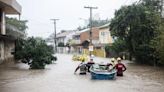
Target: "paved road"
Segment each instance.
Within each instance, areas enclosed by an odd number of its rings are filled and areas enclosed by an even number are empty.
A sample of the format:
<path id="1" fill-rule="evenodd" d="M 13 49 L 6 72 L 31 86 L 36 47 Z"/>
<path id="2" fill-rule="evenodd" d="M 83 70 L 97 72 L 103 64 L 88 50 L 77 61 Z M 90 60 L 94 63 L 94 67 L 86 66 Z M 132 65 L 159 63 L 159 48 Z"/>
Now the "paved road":
<path id="1" fill-rule="evenodd" d="M 163 70 L 159 68 L 155 68 L 147 66 L 142 66 L 136 65 L 132 63 L 131 64 L 127 64 L 128 69 L 125 73 L 125 77 L 119 77 L 118 76 L 116 80 L 91 80 L 89 73 L 85 76 L 81 76 L 77 74 L 75 76 L 73 73 L 74 69 L 75 69 L 79 62 L 72 62 L 71 59 L 72 55 L 58 54 L 58 61 L 54 64 L 48 65 L 45 70 L 28 70 L 28 66 L 23 64 L 10 65 L 10 66 L 3 68 L 4 65 L 0 65 L 0 92 L 163 92 L 164 90 L 164 70 Z M 101 58 L 96 58 L 93 60 L 101 62 L 106 61 L 107 63 L 110 59 Z"/>

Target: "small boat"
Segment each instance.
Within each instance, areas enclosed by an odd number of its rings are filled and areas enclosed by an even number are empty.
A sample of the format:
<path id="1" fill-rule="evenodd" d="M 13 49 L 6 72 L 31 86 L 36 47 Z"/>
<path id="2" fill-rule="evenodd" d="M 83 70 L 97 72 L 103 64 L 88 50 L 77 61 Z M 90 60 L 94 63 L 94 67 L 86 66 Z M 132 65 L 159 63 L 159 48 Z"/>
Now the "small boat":
<path id="1" fill-rule="evenodd" d="M 116 78 L 116 70 L 115 69 L 107 70 L 106 66 L 107 67 L 106 65 L 95 64 L 90 68 L 91 78 L 92 79 L 105 80 L 111 80 Z"/>

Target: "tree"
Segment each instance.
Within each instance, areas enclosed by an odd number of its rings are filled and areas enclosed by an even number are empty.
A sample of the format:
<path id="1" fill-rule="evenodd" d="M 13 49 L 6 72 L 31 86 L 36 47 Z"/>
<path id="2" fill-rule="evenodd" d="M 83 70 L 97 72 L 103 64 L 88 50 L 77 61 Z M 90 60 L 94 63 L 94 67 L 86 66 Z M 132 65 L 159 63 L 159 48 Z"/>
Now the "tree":
<path id="1" fill-rule="evenodd" d="M 164 31 L 159 35 L 159 39 L 156 46 L 158 47 L 156 47 L 158 54 L 159 52 L 159 59 L 160 59 L 159 63 L 164 64 Z"/>
<path id="2" fill-rule="evenodd" d="M 161 22 L 163 23 L 160 24 L 158 36 L 155 38 L 154 39 L 151 44 L 152 48 L 154 48 L 156 51 L 152 54 L 154 55 L 158 58 L 156 58 L 156 63 L 159 64 L 163 64 L 164 66 L 164 24 L 163 20 Z"/>
<path id="3" fill-rule="evenodd" d="M 160 13 L 156 11 L 153 7 L 156 7 L 151 4 L 152 3 L 155 1 L 151 0 L 152 1 L 150 4 L 150 0 L 149 1 L 149 3 L 147 0 L 143 0 L 142 2 L 136 5 L 137 4 L 133 4 L 128 6 L 124 6 L 120 9 L 115 12 L 115 16 L 112 20 L 110 25 L 112 32 L 112 36 L 116 37 L 121 40 L 125 41 L 125 42 L 127 49 L 132 56 L 135 57 L 138 62 L 143 63 L 153 63 L 154 58 L 152 54 L 153 52 L 154 54 L 155 49 L 151 47 L 150 43 L 157 35 L 160 22 Z"/>
<path id="4" fill-rule="evenodd" d="M 108 55 L 109 56 L 114 57 L 118 57 L 119 56 L 120 58 L 120 54 L 124 52 L 126 52 L 127 48 L 124 40 L 119 39 L 115 39 L 114 43 L 111 45 L 109 45 L 109 44 L 105 46 L 105 50 Z"/>
<path id="5" fill-rule="evenodd" d="M 106 24 L 110 22 L 109 21 L 108 19 L 104 20 L 92 20 L 92 27 L 98 27 Z M 90 24 L 88 24 L 87 27 L 90 27 Z"/>
<path id="6" fill-rule="evenodd" d="M 6 23 L 15 27 L 20 31 L 25 32 L 26 29 L 28 28 L 27 23 L 29 21 L 25 20 L 17 20 L 16 18 L 12 18 L 6 17 Z"/>
<path id="7" fill-rule="evenodd" d="M 35 38 L 31 37 L 30 39 L 30 37 L 24 40 L 25 39 L 18 39 L 16 43 L 15 55 L 15 59 L 17 60 L 21 60 L 23 63 L 27 63 L 30 67 L 32 69 L 44 69 L 46 64 L 51 64 L 53 60 L 57 60 L 57 58 L 53 56 L 53 48 L 52 46 L 48 46 L 45 42 L 45 41 L 40 38 Z"/>

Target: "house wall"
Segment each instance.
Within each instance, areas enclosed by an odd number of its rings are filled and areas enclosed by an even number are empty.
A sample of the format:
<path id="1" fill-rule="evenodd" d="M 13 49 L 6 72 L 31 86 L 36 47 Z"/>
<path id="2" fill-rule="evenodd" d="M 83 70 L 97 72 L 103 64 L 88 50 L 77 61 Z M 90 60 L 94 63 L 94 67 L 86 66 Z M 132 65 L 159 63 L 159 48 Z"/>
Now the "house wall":
<path id="1" fill-rule="evenodd" d="M 113 43 L 113 39 L 109 30 L 109 28 L 102 28 L 104 29 L 100 29 L 99 34 L 99 40 L 101 44 L 104 44 Z"/>
<path id="2" fill-rule="evenodd" d="M 9 61 L 15 57 L 11 54 L 11 51 L 15 49 L 15 41 L 5 41 L 4 47 L 5 45 L 4 49 L 5 61 Z"/>
<path id="3" fill-rule="evenodd" d="M 0 34 L 3 32 L 1 31 L 2 29 L 1 25 L 2 27 L 2 9 L 0 7 Z"/>
<path id="4" fill-rule="evenodd" d="M 65 43 L 65 37 L 61 37 L 56 39 L 56 44 L 58 45 L 60 42 Z"/>
<path id="5" fill-rule="evenodd" d="M 14 57 L 11 53 L 12 49 L 16 48 L 15 47 L 15 42 L 14 41 L 0 40 L 0 63 L 4 62 L 2 61 L 9 62 L 14 60 Z"/>
<path id="6" fill-rule="evenodd" d="M 0 62 L 1 64 L 4 60 L 4 41 L 0 40 Z"/>
<path id="7" fill-rule="evenodd" d="M 92 38 L 93 42 L 97 40 L 99 40 L 99 29 L 97 28 L 92 28 Z M 87 32 L 83 32 L 80 34 L 80 38 L 81 42 L 86 41 L 84 40 L 89 40 L 90 38 L 90 33 L 89 32 L 91 31 L 85 31 Z"/>
<path id="8" fill-rule="evenodd" d="M 2 7 L 0 7 L 0 35 L 4 37 L 0 38 L 0 63 L 2 63 L 4 61 L 12 61 L 14 60 L 14 56 L 11 54 L 11 50 L 15 48 L 15 42 L 11 37 L 10 39 L 7 35 L 6 37 L 6 26 L 5 15 L 8 14 L 20 14 L 21 10 L 21 6 L 15 1 L 17 0 L 0 0 L 0 4 L 4 6 Z"/>
<path id="9" fill-rule="evenodd" d="M 2 63 L 4 61 L 9 61 L 9 60 L 14 58 L 12 54 L 11 56 L 11 48 L 12 50 L 15 46 L 13 45 L 15 45 L 14 41 L 10 41 L 6 39 L 0 39 L 0 63 Z M 6 28 L 5 17 L 5 13 L 1 7 L 0 12 L 0 35 L 6 35 Z"/>

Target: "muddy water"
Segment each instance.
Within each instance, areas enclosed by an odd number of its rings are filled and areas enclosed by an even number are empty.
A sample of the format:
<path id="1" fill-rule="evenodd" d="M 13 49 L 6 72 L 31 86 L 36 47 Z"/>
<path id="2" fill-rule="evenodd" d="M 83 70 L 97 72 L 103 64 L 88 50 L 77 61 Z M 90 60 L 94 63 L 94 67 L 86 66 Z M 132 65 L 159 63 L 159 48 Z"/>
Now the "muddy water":
<path id="1" fill-rule="evenodd" d="M 63 55 L 61 54 L 57 56 L 59 59 L 56 64 L 54 64 L 47 66 L 45 70 L 28 70 L 28 66 L 23 64 L 21 64 L 11 65 L 7 67 L 3 67 L 3 65 L 0 65 L 0 92 L 164 92 L 164 70 L 160 68 L 155 68 L 148 66 L 140 66 L 132 63 L 128 63 L 127 66 L 128 70 L 125 72 L 124 77 L 117 77 L 116 80 L 92 80 L 90 79 L 90 75 L 88 73 L 86 76 L 82 76 L 78 75 L 78 72 L 75 76 L 73 72 L 79 62 L 72 62 L 71 59 L 71 55 Z M 93 60 L 102 62 L 103 61 L 109 61 L 108 59 L 96 58 Z"/>

